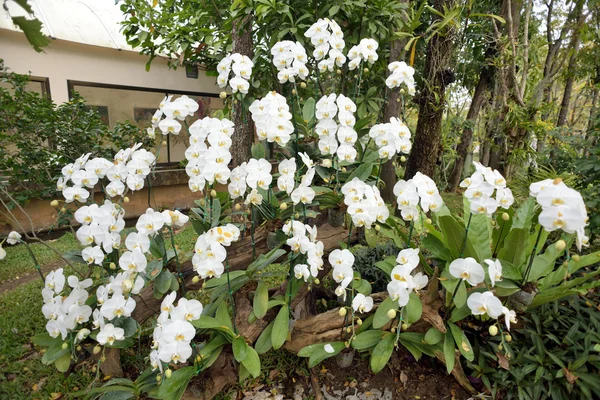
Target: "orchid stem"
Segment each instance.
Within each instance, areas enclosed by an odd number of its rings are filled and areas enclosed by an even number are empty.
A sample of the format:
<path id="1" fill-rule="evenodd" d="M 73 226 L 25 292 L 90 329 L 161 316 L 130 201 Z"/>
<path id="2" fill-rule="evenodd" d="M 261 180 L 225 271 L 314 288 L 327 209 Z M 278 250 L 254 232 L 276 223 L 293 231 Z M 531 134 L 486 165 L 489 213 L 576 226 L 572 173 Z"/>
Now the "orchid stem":
<path id="1" fill-rule="evenodd" d="M 26 241 L 21 241 L 25 246 L 33 260 L 34 264 L 34 266 L 40 276 L 43 283 L 44 285 L 45 283 L 45 278 L 41 270 L 41 268 L 37 260 L 29 245 Z"/>
<path id="2" fill-rule="evenodd" d="M 382 168 L 383 158 L 380 158 L 379 166 L 378 170 L 377 179 L 376 177 L 376 182 L 375 186 L 377 187 L 379 182 Z"/>
<path id="3" fill-rule="evenodd" d="M 465 235 L 462 246 L 460 254 L 460 258 L 462 258 L 464 254 L 466 247 L 468 237 L 468 233 L 469 231 L 473 213 L 470 213 L 469 217 L 465 231 Z"/>
<path id="4" fill-rule="evenodd" d="M 396 338 L 396 344 L 399 340 L 399 337 L 401 330 L 403 318 L 403 312 L 404 308 L 403 307 L 400 309 L 399 316 L 398 325 L 396 329 L 397 333 Z"/>
<path id="5" fill-rule="evenodd" d="M 503 220 L 500 233 L 497 241 L 495 246 L 494 247 L 492 258 L 495 258 L 497 255 L 497 251 L 499 244 L 502 240 L 502 237 L 503 233 L 506 223 L 507 222 Z"/>
<path id="6" fill-rule="evenodd" d="M 226 261 L 226 273 L 227 277 L 228 291 L 232 308 L 232 313 L 233 317 L 232 320 L 234 333 L 237 333 L 235 318 L 236 314 L 234 297 L 233 296 L 233 292 L 231 288 L 230 275 L 230 269 L 228 261 Z"/>
<path id="7" fill-rule="evenodd" d="M 178 271 L 178 275 L 180 279 L 182 290 L 182 295 L 184 298 L 186 294 L 186 290 L 184 278 L 181 268 L 180 260 L 179 259 L 174 237 L 174 232 L 172 228 L 173 227 L 168 227 L 169 230 L 172 247 L 175 255 L 175 259 L 177 266 Z"/>
<path id="8" fill-rule="evenodd" d="M 413 232 L 414 225 L 414 221 L 412 220 L 411 219 L 410 230 L 409 228 L 409 233 L 406 245 L 407 247 L 405 248 L 410 248 L 411 246 L 411 239 Z"/>
<path id="9" fill-rule="evenodd" d="M 350 219 L 349 230 L 347 240 L 347 245 L 349 248 L 350 242 L 352 231 L 353 225 L 353 221 L 354 220 Z"/>
<path id="10" fill-rule="evenodd" d="M 255 237 L 255 235 L 254 237 L 255 231 L 254 212 L 254 208 L 252 203 L 250 203 L 251 217 L 251 232 L 252 252 L 252 259 L 254 262 L 256 254 Z"/>
<path id="11" fill-rule="evenodd" d="M 527 269 L 523 279 L 521 283 L 521 287 L 522 286 L 526 283 L 530 273 L 532 266 L 539 242 L 543 228 L 540 226 L 536 241 L 531 254 L 530 255 Z"/>

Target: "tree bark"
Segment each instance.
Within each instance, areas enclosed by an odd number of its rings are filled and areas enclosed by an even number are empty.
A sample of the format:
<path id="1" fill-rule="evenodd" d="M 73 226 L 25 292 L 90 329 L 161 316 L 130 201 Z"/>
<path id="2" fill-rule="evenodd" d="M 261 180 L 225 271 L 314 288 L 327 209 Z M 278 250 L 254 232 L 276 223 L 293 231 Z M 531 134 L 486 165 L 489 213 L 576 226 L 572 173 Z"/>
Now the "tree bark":
<path id="1" fill-rule="evenodd" d="M 566 124 L 569 110 L 575 76 L 577 57 L 579 49 L 581 28 L 579 29 L 585 21 L 585 15 L 582 8 L 576 8 L 577 17 L 577 24 L 572 35 L 569 47 L 571 53 L 567 68 L 567 77 L 560 110 L 557 121 L 557 127 L 561 127 Z"/>
<path id="2" fill-rule="evenodd" d="M 385 202 L 391 204 L 396 200 L 393 192 L 393 188 L 396 182 L 396 172 L 394 164 L 396 157 L 394 157 L 383 164 L 380 177 L 385 184 L 381 192 L 382 197 Z M 386 89 L 390 91 L 385 105 L 383 122 L 389 122 L 390 118 L 395 117 L 399 117 L 401 105 L 399 101 L 400 98 L 399 89 Z M 399 40 L 394 40 L 390 46 L 390 53 L 389 62 L 397 61 L 403 48 L 403 43 Z"/>
<path id="3" fill-rule="evenodd" d="M 457 155 L 454 166 L 449 179 L 450 191 L 456 191 L 461 180 L 463 171 L 469 148 L 472 144 L 474 125 L 485 99 L 485 96 L 488 91 L 493 79 L 495 68 L 491 62 L 487 64 L 487 60 L 495 55 L 496 51 L 490 47 L 486 52 L 486 62 L 481 71 L 478 83 L 475 90 L 467 115 L 461 140 L 456 149 Z"/>
<path id="4" fill-rule="evenodd" d="M 437 34 L 432 37 L 428 43 L 423 77 L 425 82 L 417 100 L 419 104 L 419 116 L 412 150 L 407 163 L 404 178 L 409 179 L 419 172 L 432 177 L 435 173 L 441 139 L 442 118 L 444 111 L 446 86 L 454 81 L 454 73 L 450 68 L 455 46 L 456 28 L 448 26 L 444 36 Z M 435 9 L 443 13 L 446 9 L 451 9 L 456 5 L 456 0 L 436 0 L 434 4 Z"/>
<path id="5" fill-rule="evenodd" d="M 248 114 L 248 110 L 244 111 L 242 102 L 238 101 L 234 101 L 232 112 L 232 116 L 235 128 L 232 138 L 232 145 L 230 149 L 233 167 L 237 166 L 249 160 L 251 156 L 251 147 L 254 141 L 254 131 L 252 121 Z M 252 25 L 252 15 L 248 14 L 237 19 L 233 22 L 232 39 L 232 52 L 241 54 L 253 58 Z"/>
<path id="6" fill-rule="evenodd" d="M 382 197 L 385 202 L 391 204 L 396 200 L 393 192 L 393 188 L 396 183 L 396 170 L 394 164 L 396 157 L 394 157 L 383 164 L 381 174 L 380 176 L 385 185 L 381 192 Z M 383 122 L 389 122 L 390 118 L 395 117 L 400 117 L 401 105 L 399 101 L 400 94 L 398 89 L 390 90 L 385 105 Z M 403 50 L 406 40 L 402 39 L 395 39 L 390 44 L 390 50 L 389 63 L 399 60 Z M 408 0 L 398 0 L 399 3 L 408 3 Z M 407 121 L 401 121 L 405 123 Z"/>

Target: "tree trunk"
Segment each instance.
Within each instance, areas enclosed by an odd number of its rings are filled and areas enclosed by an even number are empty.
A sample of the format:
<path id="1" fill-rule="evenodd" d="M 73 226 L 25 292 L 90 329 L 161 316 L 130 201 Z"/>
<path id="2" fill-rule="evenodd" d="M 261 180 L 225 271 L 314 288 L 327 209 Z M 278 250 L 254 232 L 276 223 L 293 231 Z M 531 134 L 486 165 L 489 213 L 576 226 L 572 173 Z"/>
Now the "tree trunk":
<path id="1" fill-rule="evenodd" d="M 391 204 L 396 200 L 393 192 L 393 188 L 396 182 L 396 172 L 394 164 L 396 157 L 394 157 L 383 164 L 380 177 L 385 184 L 381 192 L 382 197 L 385 202 Z M 399 89 L 386 89 L 390 91 L 385 105 L 383 122 L 389 122 L 390 118 L 395 117 L 399 117 L 401 105 L 399 101 L 400 96 Z M 403 43 L 399 40 L 394 40 L 390 46 L 390 55 L 389 62 L 397 61 L 403 48 Z"/>
<path id="2" fill-rule="evenodd" d="M 385 202 L 391 204 L 396 200 L 393 192 L 393 188 L 396 183 L 396 172 L 394 164 L 396 157 L 394 157 L 383 164 L 381 174 L 380 176 L 385 185 L 381 192 L 382 197 Z M 385 89 L 390 91 L 389 92 L 385 106 L 384 113 L 383 122 L 389 122 L 390 118 L 395 117 L 400 117 L 401 105 L 399 101 L 399 88 L 396 89 Z M 390 50 L 389 63 L 399 60 L 406 41 L 405 39 L 395 39 L 390 44 Z M 408 0 L 398 0 L 399 3 L 408 3 Z M 401 121 L 405 123 L 407 121 Z"/>
<path id="3" fill-rule="evenodd" d="M 581 29 L 575 28 L 571 40 L 569 48 L 571 52 L 567 68 L 567 77 L 560 110 L 557 121 L 557 127 L 561 127 L 565 125 L 567 121 L 568 114 L 575 76 L 577 58 L 580 42 L 580 35 Z M 576 8 L 577 16 L 577 28 L 583 25 L 585 18 L 582 8 Z"/>
<path id="4" fill-rule="evenodd" d="M 598 103 L 599 97 L 600 92 L 597 86 L 593 88 L 592 104 L 590 110 L 587 127 L 584 133 L 584 140 L 588 135 L 593 130 L 595 122 L 597 112 L 596 108 Z M 586 146 L 582 153 L 584 157 L 588 157 L 590 153 L 590 148 L 594 147 L 595 143 L 591 143 L 590 145 Z M 600 74 L 599 73 L 595 79 L 600 80 Z"/>
<path id="5" fill-rule="evenodd" d="M 464 169 L 465 161 L 468 155 L 468 150 L 472 143 L 473 132 L 475 123 L 482 105 L 485 99 L 485 95 L 488 90 L 493 79 L 495 68 L 492 63 L 487 63 L 483 66 L 467 115 L 461 140 L 456 149 L 457 155 L 454 166 L 449 179 L 450 191 L 456 191 L 461 180 L 462 174 Z M 486 56 L 486 60 L 494 56 L 496 52 L 494 48 L 488 48 Z"/>
<path id="6" fill-rule="evenodd" d="M 407 163 L 404 178 L 408 179 L 413 177 L 419 171 L 428 176 L 432 177 L 435 173 L 441 139 L 442 118 L 444 111 L 446 86 L 454 81 L 454 72 L 450 69 L 452 57 L 455 49 L 456 29 L 448 26 L 444 36 L 436 34 L 430 40 L 427 47 L 425 66 L 423 76 L 425 83 L 417 100 L 419 104 L 419 115 L 412 150 Z M 442 12 L 455 6 L 456 0 L 436 0 L 434 5 L 436 10 Z"/>
<path id="7" fill-rule="evenodd" d="M 250 159 L 251 155 L 251 147 L 254 141 L 254 131 L 252 121 L 247 114 L 249 110 L 243 111 L 243 104 L 239 101 L 234 101 L 232 112 L 233 121 L 235 125 L 235 129 L 232 138 L 232 145 L 230 149 L 232 157 L 232 163 L 233 167 L 237 166 Z M 233 21 L 232 40 L 232 52 L 241 54 L 253 58 L 252 25 L 252 15 L 248 14 Z"/>

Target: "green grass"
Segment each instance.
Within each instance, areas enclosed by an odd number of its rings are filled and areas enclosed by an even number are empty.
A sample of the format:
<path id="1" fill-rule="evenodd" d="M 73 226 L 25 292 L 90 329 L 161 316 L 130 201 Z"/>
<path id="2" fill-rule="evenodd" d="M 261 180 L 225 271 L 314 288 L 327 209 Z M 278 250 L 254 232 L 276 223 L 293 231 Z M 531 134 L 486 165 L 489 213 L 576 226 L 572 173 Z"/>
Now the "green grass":
<path id="1" fill-rule="evenodd" d="M 16 246 L 4 245 L 7 254 L 6 258 L 0 262 L 0 282 L 20 276 L 29 273 L 35 273 L 35 268 L 31 257 L 25 245 L 21 244 Z M 31 243 L 29 247 L 42 267 L 58 262 L 61 257 L 44 245 L 39 243 Z M 72 233 L 68 232 L 56 240 L 48 241 L 48 244 L 62 254 L 68 250 L 81 249 L 82 246 Z"/>
<path id="2" fill-rule="evenodd" d="M 74 372 L 67 375 L 59 373 L 53 366 L 47 366 L 41 363 L 41 355 L 31 343 L 30 338 L 35 335 L 45 331 L 46 320 L 41 312 L 42 302 L 41 292 L 42 283 L 39 279 L 24 285 L 20 286 L 0 297 L 0 399 L 11 399 L 38 398 L 44 399 L 51 398 L 52 393 L 69 393 L 79 388 L 83 388 L 93 380 L 94 376 L 90 368 L 83 366 L 76 368 Z M 33 387 L 37 384 L 38 390 L 34 392 Z"/>
<path id="3" fill-rule="evenodd" d="M 64 394 L 84 388 L 93 381 L 96 375 L 88 364 L 81 365 L 67 375 L 60 373 L 52 366 L 47 366 L 41 363 L 42 355 L 31 342 L 31 336 L 45 332 L 46 321 L 41 311 L 42 303 L 41 290 L 43 286 L 40 278 L 19 286 L 17 280 L 14 288 L 0 296 L 0 399 L 38 398 L 43 399 L 52 398 L 54 392 Z M 35 273 L 33 261 L 24 244 L 13 246 L 5 246 L 8 255 L 0 264 L 0 281 L 17 278 L 29 273 Z M 197 235 L 190 225 L 175 234 L 175 242 L 179 249 L 182 263 L 191 257 Z M 43 245 L 35 242 L 29 246 L 42 267 L 53 266 L 63 266 L 58 255 Z M 69 250 L 83 248 L 70 231 L 48 244 L 62 254 Z M 171 241 L 167 234 L 165 238 L 167 248 L 171 248 Z M 123 231 L 124 239 L 133 228 L 128 228 Z M 131 357 L 137 366 L 141 366 L 139 358 Z M 32 388 L 37 384 L 36 391 Z"/>

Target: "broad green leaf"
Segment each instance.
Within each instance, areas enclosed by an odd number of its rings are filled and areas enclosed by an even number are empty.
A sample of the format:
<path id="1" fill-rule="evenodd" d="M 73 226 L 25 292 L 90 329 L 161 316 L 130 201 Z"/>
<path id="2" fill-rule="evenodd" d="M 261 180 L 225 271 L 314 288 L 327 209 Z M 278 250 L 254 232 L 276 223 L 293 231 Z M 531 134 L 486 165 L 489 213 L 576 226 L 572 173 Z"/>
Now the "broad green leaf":
<path id="1" fill-rule="evenodd" d="M 600 264 L 600 251 L 596 251 L 596 252 L 581 256 L 580 256 L 578 261 L 575 261 L 572 257 L 569 261 L 568 266 L 569 273 L 573 273 L 577 271 L 582 268 L 595 264 Z"/>
<path id="2" fill-rule="evenodd" d="M 48 46 L 51 42 L 49 38 L 42 33 L 42 23 L 37 19 L 28 19 L 22 16 L 15 17 L 11 17 L 13 23 L 22 30 L 26 37 L 28 41 L 32 46 L 36 52 L 42 52 L 42 48 Z"/>
<path id="3" fill-rule="evenodd" d="M 492 259 L 492 251 L 490 246 L 491 234 L 491 228 L 490 219 L 484 214 L 472 215 L 471 224 L 469 230 L 469 239 L 472 244 L 477 256 L 475 257 L 481 264 L 486 259 Z"/>
<path id="4" fill-rule="evenodd" d="M 286 306 L 282 306 L 278 313 L 277 317 L 275 318 L 274 325 L 271 337 L 272 345 L 275 350 L 279 349 L 285 342 L 287 338 L 288 334 L 289 326 L 289 311 Z"/>
<path id="5" fill-rule="evenodd" d="M 159 388 L 158 393 L 159 397 L 163 399 L 171 399 L 176 400 L 181 399 L 191 379 L 195 374 L 195 366 L 187 366 L 174 371 L 169 379 L 164 379 Z"/>
<path id="6" fill-rule="evenodd" d="M 244 366 L 253 377 L 253 378 L 257 378 L 260 374 L 261 365 L 259 357 L 255 349 L 247 345 L 247 352 L 246 356 L 242 362 Z"/>
<path id="7" fill-rule="evenodd" d="M 239 362 L 243 362 L 246 357 L 248 353 L 248 347 L 249 347 L 245 340 L 243 336 L 239 335 L 232 342 L 232 346 L 235 360 Z"/>
<path id="8" fill-rule="evenodd" d="M 452 256 L 447 248 L 444 244 L 442 240 L 438 239 L 435 235 L 429 234 L 423 238 L 422 243 L 423 248 L 425 248 L 436 258 L 443 261 L 452 261 Z"/>
<path id="9" fill-rule="evenodd" d="M 63 340 L 59 337 L 53 339 L 48 333 L 44 332 L 44 333 L 39 334 L 32 337 L 31 339 L 33 343 L 39 346 L 48 347 L 55 345 L 60 342 L 61 344 Z"/>
<path id="10" fill-rule="evenodd" d="M 124 335 L 126 338 L 134 335 L 137 331 L 139 326 L 136 320 L 131 317 L 120 317 L 113 320 L 113 326 L 121 328 L 124 330 Z"/>
<path id="11" fill-rule="evenodd" d="M 441 342 L 444 338 L 444 334 L 432 326 L 426 333 L 424 339 L 427 344 L 434 345 Z"/>
<path id="12" fill-rule="evenodd" d="M 451 333 L 447 332 L 445 335 L 444 346 L 444 355 L 447 369 L 447 373 L 450 374 L 454 368 L 455 360 L 455 353 L 454 340 Z"/>
<path id="13" fill-rule="evenodd" d="M 531 269 L 528 280 L 528 282 L 534 282 L 538 280 L 538 279 L 547 275 L 553 270 L 557 259 L 559 257 L 564 253 L 564 250 L 559 250 L 553 243 L 546 248 L 545 252 L 534 257 L 533 263 Z M 538 246 L 542 247 L 543 242 Z M 541 225 L 539 229 L 542 229 Z"/>
<path id="14" fill-rule="evenodd" d="M 49 347 L 42 357 L 42 362 L 45 364 L 49 364 L 53 362 L 66 354 L 70 354 L 70 350 L 68 346 L 67 349 L 63 349 L 62 346 L 63 342 L 61 341 L 57 342 L 53 345 Z"/>
<path id="15" fill-rule="evenodd" d="M 68 352 L 63 355 L 54 361 L 55 366 L 59 372 L 66 372 L 68 369 L 70 365 L 71 361 L 71 356 L 70 352 Z"/>
<path id="16" fill-rule="evenodd" d="M 378 329 L 382 327 L 388 323 L 391 319 L 389 318 L 387 314 L 389 310 L 398 310 L 398 302 L 394 301 L 389 297 L 380 304 L 375 313 L 373 321 L 373 328 Z"/>
<path id="17" fill-rule="evenodd" d="M 468 339 L 464 333 L 459 327 L 454 324 L 448 324 L 449 327 L 457 347 L 462 355 L 469 361 L 473 361 L 474 357 L 474 353 L 472 348 Z"/>
<path id="18" fill-rule="evenodd" d="M 314 117 L 315 111 L 315 99 L 311 97 L 305 100 L 302 112 L 305 123 L 310 124 Z"/>
<path id="19" fill-rule="evenodd" d="M 163 263 L 162 260 L 154 260 L 149 262 L 148 262 L 147 266 L 145 270 L 146 274 L 147 277 L 151 279 L 151 280 L 156 278 L 162 271 L 163 267 Z"/>
<path id="20" fill-rule="evenodd" d="M 465 318 L 470 315 L 471 315 L 471 311 L 469 307 L 466 305 L 460 308 L 455 308 L 452 312 L 450 320 L 452 322 L 457 322 Z"/>
<path id="21" fill-rule="evenodd" d="M 535 200 L 533 197 L 529 197 L 519 208 L 514 215 L 511 230 L 516 229 L 524 229 L 528 231 L 531 226 L 531 223 L 534 215 L 535 207 Z"/>
<path id="22" fill-rule="evenodd" d="M 353 280 L 352 286 L 357 292 L 362 294 L 366 296 L 370 295 L 372 292 L 372 288 L 370 283 L 365 279 L 361 279 L 357 280 Z"/>
<path id="23" fill-rule="evenodd" d="M 384 272 L 389 276 L 391 276 L 391 272 L 396 265 L 396 257 L 394 256 L 389 256 L 382 260 L 375 263 L 375 266 Z"/>
<path id="24" fill-rule="evenodd" d="M 237 380 L 241 383 L 245 381 L 250 375 L 250 373 L 247 369 L 243 364 L 240 364 L 239 367 L 239 380 Z"/>
<path id="25" fill-rule="evenodd" d="M 370 363 L 371 369 L 373 373 L 377 373 L 381 371 L 385 366 L 388 362 L 391 356 L 394 349 L 396 339 L 396 335 L 390 333 L 385 336 L 380 341 L 373 350 L 371 357 Z"/>
<path id="26" fill-rule="evenodd" d="M 366 239 L 368 245 L 372 248 L 376 247 L 377 243 L 378 237 L 376 230 L 369 228 L 364 230 L 365 239 Z"/>
<path id="27" fill-rule="evenodd" d="M 252 158 L 257 159 L 263 159 L 266 157 L 266 153 L 265 148 L 263 144 L 259 142 L 260 143 L 254 143 L 251 147 L 251 152 Z"/>
<path id="28" fill-rule="evenodd" d="M 191 322 L 196 328 L 203 329 L 209 329 L 207 330 L 213 329 L 223 333 L 232 340 L 234 338 L 234 334 L 232 330 L 227 326 L 222 323 L 215 318 L 203 315 L 198 319 Z"/>
<path id="29" fill-rule="evenodd" d="M 215 319 L 220 323 L 225 326 L 227 326 L 232 332 L 233 330 L 233 326 L 232 321 L 229 310 L 229 306 L 227 302 L 222 300 L 217 308 L 215 315 Z"/>
<path id="30" fill-rule="evenodd" d="M 204 289 L 208 289 L 216 287 L 223 285 L 227 285 L 228 280 L 227 273 L 223 273 L 219 278 L 212 278 L 206 281 L 205 282 Z M 231 281 L 239 277 L 246 275 L 246 271 L 240 270 L 236 271 L 229 271 L 229 280 Z"/>
<path id="31" fill-rule="evenodd" d="M 268 293 L 268 286 L 262 281 L 258 281 L 258 285 L 256 291 L 254 295 L 253 304 L 253 312 L 256 317 L 260 319 L 266 314 L 269 300 Z"/>
<path id="32" fill-rule="evenodd" d="M 255 344 L 255 348 L 258 354 L 264 354 L 272 348 L 272 344 L 271 337 L 274 324 L 273 320 L 261 333 L 257 340 Z"/>
<path id="33" fill-rule="evenodd" d="M 406 323 L 411 324 L 415 323 L 421 318 L 422 312 L 422 305 L 421 301 L 415 292 L 411 292 L 410 295 L 409 300 L 403 311 L 405 318 Z"/>
<path id="34" fill-rule="evenodd" d="M 353 348 L 360 351 L 366 350 L 377 345 L 381 339 L 384 332 L 380 330 L 369 330 L 358 334 L 351 343 Z"/>
<path id="35" fill-rule="evenodd" d="M 505 239 L 503 244 L 503 248 L 499 251 L 498 258 L 502 261 L 506 261 L 518 268 L 524 270 L 525 267 L 523 265 L 526 261 L 527 256 L 528 240 L 530 235 L 528 230 L 520 228 L 516 228 L 511 230 Z"/>
<path id="36" fill-rule="evenodd" d="M 355 177 L 362 181 L 366 181 L 370 175 L 372 171 L 373 167 L 373 163 L 363 163 L 355 169 L 352 172 L 347 179 L 346 182 L 349 182 L 355 178 Z"/>
<path id="37" fill-rule="evenodd" d="M 211 221 L 212 221 L 211 226 L 214 227 L 218 226 L 221 214 L 221 204 L 218 198 L 215 198 L 210 202 L 211 206 L 209 213 L 210 211 Z"/>
<path id="38" fill-rule="evenodd" d="M 476 257 L 475 251 L 468 237 L 465 243 L 466 228 L 452 216 L 442 216 L 438 218 L 438 223 L 442 232 L 445 245 L 454 259 L 460 258 L 463 247 L 464 246 L 463 258 L 468 257 Z"/>
<path id="39" fill-rule="evenodd" d="M 465 281 L 461 280 L 458 282 L 459 286 L 454 299 L 455 307 L 459 308 L 463 307 L 466 303 L 467 299 L 467 293 Z"/>
<path id="40" fill-rule="evenodd" d="M 169 289 L 171 285 L 172 274 L 169 270 L 163 269 L 157 276 L 154 281 L 154 287 L 158 292 L 163 294 L 166 293 Z"/>
<path id="41" fill-rule="evenodd" d="M 496 282 L 495 287 L 496 296 L 505 297 L 517 292 L 517 291 L 521 290 L 519 284 L 509 279 L 504 279 Z"/>
<path id="42" fill-rule="evenodd" d="M 340 353 L 345 347 L 344 342 L 332 342 L 330 343 L 324 343 L 316 345 L 311 354 L 309 358 L 309 367 L 311 368 L 317 365 L 326 359 L 334 356 Z M 328 344 L 333 348 L 333 352 L 330 353 L 325 350 L 325 346 Z"/>
<path id="43" fill-rule="evenodd" d="M 259 271 L 263 269 L 274 262 L 282 256 L 288 253 L 284 250 L 279 248 L 270 251 L 266 254 L 262 254 L 253 262 L 248 266 L 247 271 L 252 272 Z"/>

